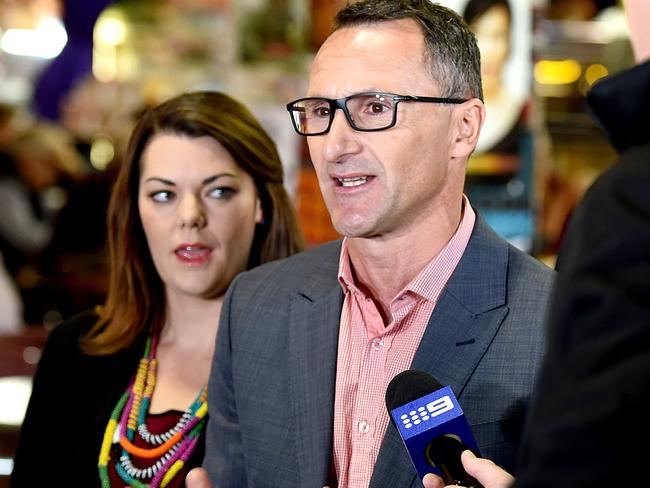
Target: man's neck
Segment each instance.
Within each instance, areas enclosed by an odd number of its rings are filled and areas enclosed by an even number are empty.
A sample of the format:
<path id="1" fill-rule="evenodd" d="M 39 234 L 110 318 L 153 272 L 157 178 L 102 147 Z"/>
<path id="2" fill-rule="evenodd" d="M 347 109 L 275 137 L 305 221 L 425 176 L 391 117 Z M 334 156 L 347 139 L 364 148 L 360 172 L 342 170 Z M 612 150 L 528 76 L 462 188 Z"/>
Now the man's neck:
<path id="1" fill-rule="evenodd" d="M 437 256 L 450 240 L 458 228 L 462 215 L 460 211 L 437 214 L 435 219 L 423 219 L 402 232 L 371 238 L 348 238 L 348 251 L 351 265 L 357 286 L 386 313 L 390 311 L 390 304 L 397 294 L 421 272 L 431 260 Z"/>

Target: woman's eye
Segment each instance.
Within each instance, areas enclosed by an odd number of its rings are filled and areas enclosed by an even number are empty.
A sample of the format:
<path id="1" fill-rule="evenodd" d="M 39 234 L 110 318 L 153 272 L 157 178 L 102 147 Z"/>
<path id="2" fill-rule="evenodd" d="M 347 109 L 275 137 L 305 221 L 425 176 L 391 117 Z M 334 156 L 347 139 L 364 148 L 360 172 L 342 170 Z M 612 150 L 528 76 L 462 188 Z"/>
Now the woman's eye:
<path id="1" fill-rule="evenodd" d="M 218 187 L 213 189 L 209 192 L 209 196 L 213 198 L 219 199 L 223 199 L 231 197 L 235 192 L 235 190 L 231 188 L 225 187 Z"/>
<path id="2" fill-rule="evenodd" d="M 174 193 L 168 190 L 162 190 L 160 191 L 150 192 L 149 196 L 153 201 L 162 203 L 171 201 L 174 197 Z"/>

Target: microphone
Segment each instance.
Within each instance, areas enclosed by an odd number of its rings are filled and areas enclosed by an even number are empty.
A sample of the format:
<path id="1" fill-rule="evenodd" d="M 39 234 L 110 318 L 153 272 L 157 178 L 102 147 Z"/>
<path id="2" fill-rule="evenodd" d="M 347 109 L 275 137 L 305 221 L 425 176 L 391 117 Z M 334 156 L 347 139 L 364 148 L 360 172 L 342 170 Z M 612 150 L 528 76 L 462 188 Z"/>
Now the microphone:
<path id="1" fill-rule="evenodd" d="M 395 376 L 388 386 L 386 393 L 386 404 L 391 420 L 398 430 L 416 470 L 421 479 L 428 473 L 433 473 L 441 477 L 446 485 L 461 485 L 468 488 L 485 488 L 466 472 L 461 461 L 461 453 L 468 448 L 479 456 L 478 446 L 472 434 L 468 423 L 450 387 L 442 387 L 441 383 L 426 372 L 414 370 L 407 370 Z"/>

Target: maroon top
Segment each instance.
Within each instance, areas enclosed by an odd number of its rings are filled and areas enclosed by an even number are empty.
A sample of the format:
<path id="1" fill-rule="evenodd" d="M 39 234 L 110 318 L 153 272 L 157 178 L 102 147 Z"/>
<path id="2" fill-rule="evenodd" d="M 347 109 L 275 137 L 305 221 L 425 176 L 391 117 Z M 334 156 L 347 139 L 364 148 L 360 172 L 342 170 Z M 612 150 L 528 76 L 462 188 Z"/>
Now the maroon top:
<path id="1" fill-rule="evenodd" d="M 158 414 L 151 414 L 147 416 L 146 421 L 149 432 L 154 435 L 163 433 L 174 427 L 181 418 L 182 412 L 171 410 L 166 412 Z M 167 486 L 169 488 L 179 488 L 185 486 L 184 480 L 186 475 L 189 470 L 195 467 L 200 466 L 204 456 L 205 445 L 204 434 L 204 428 L 194 451 L 185 465 L 170 482 Z M 108 467 L 108 472 L 112 488 L 122 488 L 128 486 L 121 478 L 116 470 L 116 463 L 119 463 L 119 458 L 123 448 L 118 444 L 112 444 Z M 131 461 L 136 468 L 145 468 L 154 464 L 160 458 L 144 459 L 131 455 Z M 145 442 L 136 431 L 133 442 L 136 446 L 151 449 L 153 446 Z M 151 479 L 139 479 L 137 480 L 147 484 L 151 482 Z"/>

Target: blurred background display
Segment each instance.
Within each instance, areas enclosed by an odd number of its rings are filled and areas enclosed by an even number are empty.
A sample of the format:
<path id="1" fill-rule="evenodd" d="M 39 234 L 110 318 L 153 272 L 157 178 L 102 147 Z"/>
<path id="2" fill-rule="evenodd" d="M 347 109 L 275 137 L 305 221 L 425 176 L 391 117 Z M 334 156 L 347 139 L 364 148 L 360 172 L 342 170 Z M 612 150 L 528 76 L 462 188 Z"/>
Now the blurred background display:
<path id="1" fill-rule="evenodd" d="M 337 237 L 321 200 L 304 141 L 293 133 L 283 105 L 305 93 L 309 66 L 316 50 L 330 32 L 333 15 L 344 2 L 327 0 L 3 0 L 0 4 L 0 182 L 0 248 L 7 273 L 22 296 L 24 323 L 36 324 L 66 316 L 101 302 L 105 286 L 104 216 L 110 185 L 135 118 L 147 107 L 186 90 L 220 89 L 249 104 L 276 141 L 287 170 L 287 188 L 297 205 L 306 237 L 311 245 Z M 585 109 L 584 93 L 599 79 L 633 64 L 622 7 L 616 0 L 446 0 L 441 2 L 462 14 L 476 34 L 481 52 L 487 118 L 478 146 L 469 164 L 466 190 L 473 204 L 498 232 L 520 248 L 552 261 L 573 205 L 593 178 L 613 161 L 613 151 Z"/>
<path id="2" fill-rule="evenodd" d="M 532 94 L 531 66 L 533 53 L 532 38 L 533 5 L 530 0 L 463 0 L 443 2 L 460 13 L 474 32 L 481 52 L 481 68 L 485 103 L 487 115 L 476 150 L 469 162 L 466 190 L 471 202 L 498 233 L 526 252 L 532 252 L 536 230 L 535 199 L 533 188 L 534 173 L 537 165 L 535 150 L 540 128 L 535 126 L 534 120 L 536 107 Z"/>
<path id="3" fill-rule="evenodd" d="M 0 359 L 0 378 L 30 377 L 47 332 L 65 318 L 102 303 L 107 285 L 105 218 L 109 192 L 134 120 L 147 107 L 184 91 L 206 89 L 222 90 L 249 105 L 276 142 L 286 170 L 286 186 L 296 205 L 306 239 L 311 246 L 340 236 L 332 228 L 304 142 L 293 131 L 284 105 L 306 93 L 308 69 L 316 51 L 331 30 L 333 15 L 346 1 L 342 0 L 0 0 Z M 496 231 L 517 246 L 552 265 L 575 202 L 594 178 L 614 161 L 615 153 L 585 108 L 585 93 L 601 78 L 633 65 L 622 3 L 616 0 L 443 0 L 445 4 L 464 16 L 476 35 L 481 49 L 487 118 L 478 147 L 469 164 L 466 191 L 472 203 Z M 23 405 L 18 400 L 13 411 L 3 410 L 0 420 L 0 488 L 11 470 L 11 451 Z M 25 383 L 18 380 L 0 389 L 3 404 L 11 386 L 23 399 Z"/>

